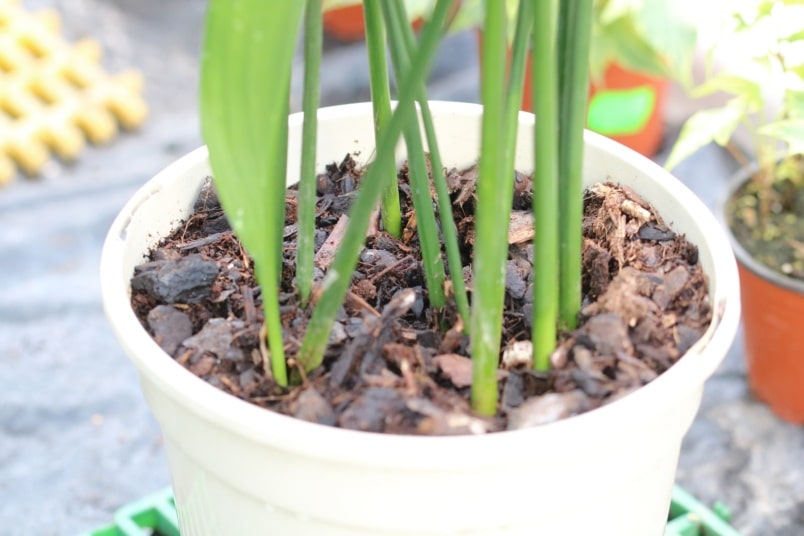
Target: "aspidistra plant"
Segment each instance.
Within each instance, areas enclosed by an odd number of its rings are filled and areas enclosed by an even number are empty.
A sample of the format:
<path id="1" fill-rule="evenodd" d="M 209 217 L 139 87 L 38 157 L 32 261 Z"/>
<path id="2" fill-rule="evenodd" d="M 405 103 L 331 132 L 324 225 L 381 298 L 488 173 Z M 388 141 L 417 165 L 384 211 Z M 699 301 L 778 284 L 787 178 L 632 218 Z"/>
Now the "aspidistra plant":
<path id="1" fill-rule="evenodd" d="M 499 364 L 505 271 L 508 257 L 507 231 L 513 193 L 514 151 L 527 51 L 533 46 L 537 124 L 535 135 L 534 206 L 536 225 L 534 292 L 534 365 L 547 369 L 559 324 L 572 326 L 580 303 L 580 166 L 592 0 L 520 0 L 513 29 L 504 2 L 485 1 L 482 96 L 483 104 L 471 294 L 466 288 L 447 186 L 426 94 L 428 71 L 457 2 L 453 0 L 436 0 L 418 37 L 411 32 L 404 0 L 366 0 L 364 4 L 376 130 L 376 149 L 351 207 L 348 228 L 334 261 L 315 291 L 312 276 L 315 191 L 315 111 L 318 101 L 318 66 L 321 56 L 321 0 L 211 0 L 207 20 L 201 79 L 201 120 L 219 195 L 232 227 L 254 260 L 256 276 L 262 287 L 267 343 L 265 370 L 282 386 L 289 378 L 278 298 L 282 260 L 289 93 L 293 52 L 303 14 L 305 22 L 305 74 L 303 144 L 304 161 L 300 176 L 296 275 L 300 302 L 310 309 L 310 320 L 293 362 L 308 372 L 321 365 L 332 325 L 349 287 L 373 210 L 382 205 L 383 223 L 390 234 L 398 233 L 398 205 L 394 150 L 401 136 L 406 142 L 419 241 L 427 252 L 423 255 L 429 303 L 439 309 L 452 299 L 470 337 L 474 363 L 472 397 L 474 411 L 491 416 L 497 409 L 496 370 Z M 397 85 L 395 106 L 391 107 L 385 50 L 386 40 Z M 577 254 L 561 255 L 562 248 L 578 248 Z M 508 60 L 508 36 L 512 35 L 510 64 Z"/>

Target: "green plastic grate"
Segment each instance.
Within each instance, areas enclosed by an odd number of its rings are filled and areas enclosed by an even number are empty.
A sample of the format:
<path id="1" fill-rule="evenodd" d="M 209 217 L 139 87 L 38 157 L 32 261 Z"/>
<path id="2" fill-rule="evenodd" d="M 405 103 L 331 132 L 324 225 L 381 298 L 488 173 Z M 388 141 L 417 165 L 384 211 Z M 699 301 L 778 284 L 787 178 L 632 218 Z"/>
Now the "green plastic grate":
<path id="1" fill-rule="evenodd" d="M 85 533 L 79 536 L 180 536 L 175 506 L 171 487 L 128 504 L 114 513 L 114 522 L 108 526 Z M 716 503 L 711 510 L 680 487 L 674 486 L 667 524 L 664 536 L 740 536 L 739 532 L 729 524 L 731 513 L 722 503 Z"/>
<path id="2" fill-rule="evenodd" d="M 161 491 L 149 495 L 126 505 L 115 512 L 113 524 L 83 534 L 80 536 L 180 536 L 172 489 L 169 487 Z"/>
<path id="3" fill-rule="evenodd" d="M 668 522 L 664 536 L 740 536 L 740 533 L 729 524 L 732 512 L 722 503 L 715 503 L 711 509 L 707 507 L 679 486 L 674 486 L 668 518 Z"/>

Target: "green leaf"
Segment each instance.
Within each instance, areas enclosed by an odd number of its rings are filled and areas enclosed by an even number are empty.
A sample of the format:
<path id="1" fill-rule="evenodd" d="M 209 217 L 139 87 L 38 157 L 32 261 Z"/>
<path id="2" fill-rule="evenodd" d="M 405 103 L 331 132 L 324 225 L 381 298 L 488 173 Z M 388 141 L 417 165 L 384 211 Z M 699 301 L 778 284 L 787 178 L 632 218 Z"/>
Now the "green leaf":
<path id="1" fill-rule="evenodd" d="M 792 73 L 796 75 L 801 81 L 804 81 L 804 64 L 803 64 L 792 67 L 788 67 L 788 70 Z"/>
<path id="2" fill-rule="evenodd" d="M 322 294 L 315 308 L 297 358 L 298 362 L 308 371 L 318 366 L 322 361 L 331 329 L 348 289 L 353 271 L 364 243 L 371 213 L 378 204 L 384 185 L 388 184 L 377 174 L 386 168 L 383 162 L 394 158 L 394 149 L 404 127 L 416 112 L 414 105 L 417 90 L 424 83 L 442 34 L 451 0 L 438 0 L 431 18 L 424 26 L 416 51 L 411 60 L 411 67 L 407 77 L 400 81 L 399 100 L 390 121 L 377 144 L 374 164 L 369 166 L 349 213 L 350 220 L 341 247 L 336 254 L 335 258 L 322 283 Z"/>
<path id="3" fill-rule="evenodd" d="M 634 14 L 635 24 L 640 34 L 650 46 L 656 56 L 660 58 L 672 77 L 687 86 L 692 85 L 692 67 L 697 37 L 697 29 L 690 19 L 686 10 L 679 6 L 678 1 L 668 0 L 652 0 L 644 3 L 643 9 L 637 10 Z"/>
<path id="4" fill-rule="evenodd" d="M 277 177 L 268 174 L 273 163 L 286 160 L 282 151 L 267 151 L 266 147 L 286 146 L 287 96 L 294 46 L 304 4 L 295 0 L 272 1 L 270 6 L 260 0 L 211 0 L 208 13 L 201 76 L 201 122 L 203 137 L 209 146 L 210 158 L 221 200 L 227 210 L 233 228 L 258 263 L 277 256 L 277 252 L 267 252 L 264 237 L 266 226 L 273 222 L 272 206 L 266 206 L 266 201 L 276 193 L 275 188 L 285 189 L 285 175 Z M 265 50 L 273 51 L 269 57 L 265 57 Z"/>
<path id="5" fill-rule="evenodd" d="M 642 0 L 607 0 L 596 2 L 597 20 L 600 24 L 605 25 L 610 24 L 618 19 L 630 16 L 644 7 Z"/>
<path id="6" fill-rule="evenodd" d="M 267 3 L 260 0 L 211 0 L 207 12 L 201 70 L 200 103 L 202 135 L 209 148 L 209 157 L 218 194 L 233 229 L 253 258 L 266 306 L 266 322 L 274 376 L 279 383 L 287 382 L 277 298 L 282 258 L 289 94 L 292 59 L 304 4 L 296 0 L 284 0 Z"/>
<path id="7" fill-rule="evenodd" d="M 764 107 L 764 101 L 762 91 L 762 86 L 760 82 L 748 77 L 730 73 L 715 76 L 707 80 L 700 86 L 691 91 L 692 96 L 697 98 L 720 92 L 726 92 L 738 97 L 749 111 L 755 111 Z"/>
<path id="8" fill-rule="evenodd" d="M 779 40 L 787 42 L 792 43 L 803 40 L 804 38 L 804 30 L 797 30 L 787 35 L 779 36 Z"/>
<path id="9" fill-rule="evenodd" d="M 788 154 L 804 154 L 804 119 L 798 118 L 796 119 L 787 119 L 770 123 L 765 125 L 758 130 L 759 134 L 782 141 L 788 144 Z"/>
<path id="10" fill-rule="evenodd" d="M 738 104 L 733 101 L 723 107 L 709 110 L 703 110 L 694 114 L 686 121 L 665 165 L 666 169 L 671 169 L 702 147 L 712 142 L 725 145 L 740 122 L 745 116 L 744 109 Z"/>
<path id="11" fill-rule="evenodd" d="M 321 0 L 306 0 L 304 31 L 304 70 L 302 148 L 301 154 L 300 177 L 298 187 L 296 269 L 296 285 L 303 304 L 307 304 L 311 295 L 314 278 L 314 272 L 316 185 L 316 167 L 317 113 L 320 100 L 320 69 L 323 38 Z"/>
<path id="12" fill-rule="evenodd" d="M 788 89 L 785 93 L 784 100 L 784 108 L 785 112 L 784 116 L 791 119 L 796 118 L 804 118 L 804 91 Z"/>
<path id="13" fill-rule="evenodd" d="M 606 40 L 611 56 L 621 65 L 634 71 L 661 76 L 667 76 L 671 75 L 667 62 L 650 44 L 636 26 L 634 19 L 623 17 L 603 27 L 597 25 L 593 43 L 593 50 L 601 41 Z"/>
<path id="14" fill-rule="evenodd" d="M 768 17 L 772 12 L 777 3 L 775 0 L 762 0 L 757 6 L 757 18 Z"/>

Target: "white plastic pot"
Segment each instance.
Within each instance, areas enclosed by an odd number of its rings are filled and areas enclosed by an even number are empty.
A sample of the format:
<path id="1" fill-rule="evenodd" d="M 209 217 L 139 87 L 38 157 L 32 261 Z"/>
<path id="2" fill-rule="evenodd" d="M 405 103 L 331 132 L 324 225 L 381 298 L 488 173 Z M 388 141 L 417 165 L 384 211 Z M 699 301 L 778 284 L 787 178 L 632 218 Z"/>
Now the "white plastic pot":
<path id="1" fill-rule="evenodd" d="M 104 306 L 116 335 L 138 369 L 146 397 L 163 430 L 183 536 L 206 535 L 365 536 L 461 534 L 474 535 L 562 535 L 607 534 L 646 536 L 663 534 L 681 442 L 698 409 L 704 383 L 722 360 L 735 335 L 739 314 L 739 289 L 735 262 L 729 244 L 711 213 L 689 190 L 660 167 L 631 150 L 593 133 L 585 134 L 584 183 L 610 179 L 631 186 L 656 206 L 665 220 L 699 246 L 701 262 L 708 277 L 715 314 L 711 327 L 675 366 L 647 386 L 607 406 L 573 418 L 537 428 L 479 436 L 449 437 L 407 437 L 356 432 L 303 422 L 252 406 L 205 383 L 168 357 L 141 326 L 129 305 L 130 276 L 149 248 L 189 215 L 203 178 L 210 174 L 205 148 L 198 149 L 162 171 L 133 196 L 112 225 L 102 253 L 101 276 Z M 360 160 L 369 158 L 373 150 L 373 123 L 370 103 L 321 109 L 319 113 L 319 166 L 342 158 L 347 152 L 358 152 Z M 480 105 L 436 102 L 431 104 L 446 166 L 472 164 L 479 152 Z M 517 169 L 531 170 L 531 114 L 521 113 Z M 299 165 L 301 115 L 290 118 L 289 183 L 294 182 Z"/>

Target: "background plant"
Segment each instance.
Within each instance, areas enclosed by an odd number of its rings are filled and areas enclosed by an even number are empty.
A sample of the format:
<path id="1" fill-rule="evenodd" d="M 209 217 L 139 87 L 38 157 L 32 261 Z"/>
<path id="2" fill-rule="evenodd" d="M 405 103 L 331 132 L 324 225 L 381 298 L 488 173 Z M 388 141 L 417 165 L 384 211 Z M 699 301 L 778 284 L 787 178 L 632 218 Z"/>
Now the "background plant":
<path id="1" fill-rule="evenodd" d="M 687 120 L 665 166 L 671 169 L 700 148 L 712 142 L 728 148 L 743 163 L 747 163 L 731 140 L 739 127 L 747 132 L 750 142 L 749 149 L 756 159 L 759 168 L 752 177 L 759 188 L 760 218 L 768 215 L 771 198 L 770 191 L 776 177 L 790 175 L 779 170 L 789 170 L 792 163 L 788 157 L 804 154 L 804 32 L 799 21 L 804 20 L 804 3 L 800 0 L 765 0 L 748 4 L 744 9 L 734 12 L 724 19 L 716 44 L 710 51 L 705 82 L 691 93 L 698 97 L 723 92 L 731 96 L 722 107 L 698 111 Z M 713 60 L 721 50 L 738 50 L 740 59 L 723 67 L 715 66 Z"/>
<path id="2" fill-rule="evenodd" d="M 566 323 L 571 324 L 580 305 L 580 266 L 559 265 L 560 240 L 556 230 L 565 226 L 580 244 L 580 167 L 592 1 L 520 0 L 512 24 L 506 3 L 490 0 L 484 4 L 484 73 L 481 95 L 484 106 L 478 179 L 471 312 L 465 294 L 450 204 L 426 97 L 426 78 L 440 40 L 446 32 L 454 0 L 436 0 L 417 39 L 407 23 L 410 16 L 402 0 L 365 0 L 365 7 L 377 147 L 350 210 L 348 230 L 332 264 L 317 289 L 313 289 L 311 270 L 315 171 L 304 162 L 300 182 L 299 238 L 297 286 L 311 318 L 300 346 L 284 340 L 277 299 L 281 273 L 289 91 L 293 51 L 305 8 L 305 119 L 302 154 L 314 155 L 317 65 L 320 60 L 321 1 L 211 0 L 205 34 L 201 84 L 201 120 L 219 195 L 233 228 L 254 260 L 256 276 L 262 287 L 268 348 L 264 356 L 265 367 L 280 385 L 288 385 L 288 362 L 308 372 L 321 363 L 334 319 L 348 290 L 373 209 L 384 199 L 383 211 L 398 210 L 387 190 L 395 187 L 394 149 L 401 135 L 405 138 L 417 225 L 430 304 L 436 308 L 444 307 L 446 271 L 441 247 L 445 248 L 457 308 L 469 332 L 474 363 L 473 408 L 484 415 L 496 413 L 496 371 L 499 361 L 508 227 L 513 185 L 513 155 L 526 52 L 534 35 L 535 109 L 541 115 L 536 134 L 535 211 L 537 226 L 534 311 L 534 347 L 541 348 L 534 362 L 543 369 L 555 342 L 559 310 L 557 288 L 576 297 L 564 311 Z M 388 114 L 387 77 L 383 77 L 382 34 L 387 36 L 397 87 L 395 108 Z M 513 35 L 513 60 L 507 64 L 507 35 Z M 432 178 L 427 175 L 424 139 L 433 168 Z M 579 193 L 567 196 L 558 204 L 561 190 Z M 441 218 L 441 230 L 436 223 L 434 203 Z M 286 344 L 289 348 L 293 361 L 286 360 Z"/>

